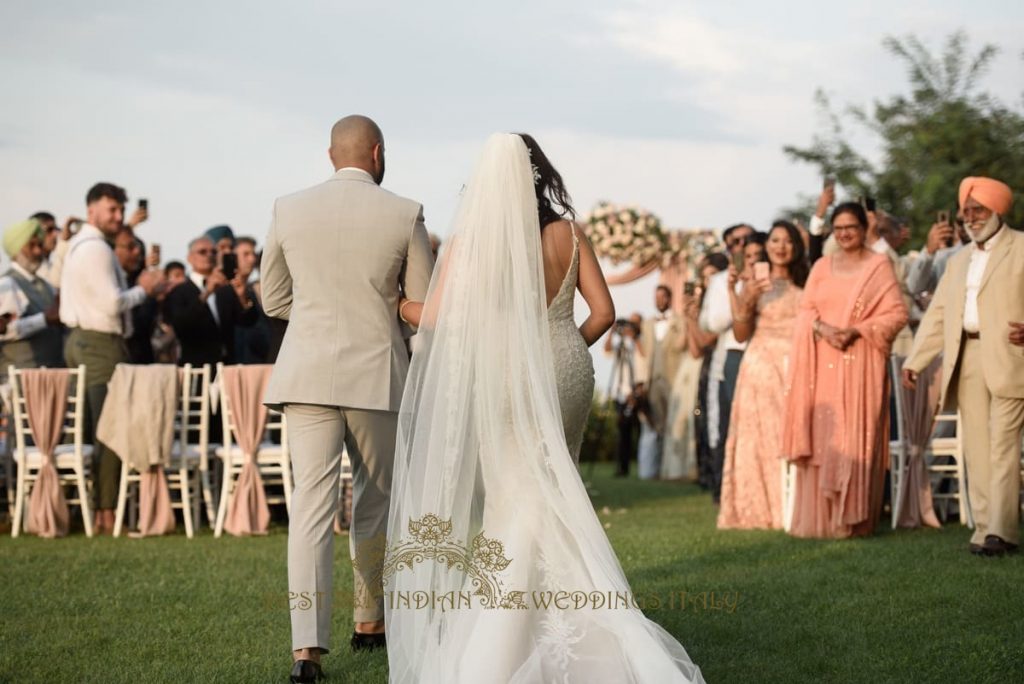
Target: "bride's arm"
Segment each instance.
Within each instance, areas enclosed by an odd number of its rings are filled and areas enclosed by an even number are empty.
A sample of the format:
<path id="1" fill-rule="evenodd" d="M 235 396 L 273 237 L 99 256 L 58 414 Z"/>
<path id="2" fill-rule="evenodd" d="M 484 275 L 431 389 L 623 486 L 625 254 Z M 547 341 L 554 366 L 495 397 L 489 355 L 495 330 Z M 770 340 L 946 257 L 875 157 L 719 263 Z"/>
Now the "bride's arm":
<path id="1" fill-rule="evenodd" d="M 578 288 L 589 308 L 590 314 L 580 327 L 580 332 L 588 346 L 592 345 L 613 325 L 615 318 L 615 308 L 598 260 L 588 239 L 581 229 L 573 222 L 572 227 L 579 239 L 579 263 Z"/>
<path id="2" fill-rule="evenodd" d="M 437 262 L 436 266 L 438 270 L 437 281 L 433 290 L 429 295 L 426 302 L 415 301 L 402 297 L 399 302 L 399 315 L 401 319 L 417 329 L 424 325 L 431 327 L 435 324 L 446 282 L 448 267 L 452 256 L 457 248 L 458 240 L 453 238 L 447 249 Z"/>

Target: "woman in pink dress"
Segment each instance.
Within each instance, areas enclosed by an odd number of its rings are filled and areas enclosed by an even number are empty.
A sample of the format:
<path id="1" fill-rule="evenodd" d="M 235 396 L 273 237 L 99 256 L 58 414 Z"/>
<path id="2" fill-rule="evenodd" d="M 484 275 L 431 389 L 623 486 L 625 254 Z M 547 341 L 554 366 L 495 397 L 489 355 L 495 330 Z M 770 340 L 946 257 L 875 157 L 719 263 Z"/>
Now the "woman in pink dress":
<path id="1" fill-rule="evenodd" d="M 885 470 L 888 465 L 889 376 L 887 366 L 892 341 L 906 323 L 908 314 L 889 258 L 865 247 L 867 214 L 858 203 L 837 205 L 832 217 L 832 229 L 841 251 L 817 261 L 808 279 L 794 333 L 783 439 L 783 455 L 796 464 L 795 497 L 790 533 L 802 537 L 837 538 L 871 535 L 881 514 Z"/>
<path id="2" fill-rule="evenodd" d="M 726 448 L 720 509 L 717 524 L 719 528 L 760 529 L 781 528 L 783 519 L 781 442 L 784 405 L 784 386 L 794 324 L 798 312 L 801 290 L 808 273 L 804 244 L 796 227 L 788 221 L 777 221 L 772 227 L 765 245 L 768 262 L 755 269 L 765 269 L 767 277 L 756 277 L 763 273 L 746 273 L 742 291 L 738 296 L 733 289 L 733 331 L 738 341 L 751 340 L 740 367 Z"/>

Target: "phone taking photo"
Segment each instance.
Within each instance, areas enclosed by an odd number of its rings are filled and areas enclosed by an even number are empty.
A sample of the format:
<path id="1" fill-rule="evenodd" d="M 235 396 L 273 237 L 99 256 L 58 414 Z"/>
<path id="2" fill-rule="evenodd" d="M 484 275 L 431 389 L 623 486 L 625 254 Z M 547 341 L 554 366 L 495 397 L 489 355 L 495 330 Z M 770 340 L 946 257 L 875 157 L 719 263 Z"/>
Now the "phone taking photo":
<path id="1" fill-rule="evenodd" d="M 755 263 L 753 267 L 753 275 L 755 280 L 762 281 L 766 281 L 770 279 L 770 264 L 767 262 L 761 261 Z"/>
<path id="2" fill-rule="evenodd" d="M 230 281 L 234 279 L 237 274 L 237 265 L 238 267 L 237 256 L 233 253 L 227 253 L 222 256 L 221 269 L 226 279 Z"/>

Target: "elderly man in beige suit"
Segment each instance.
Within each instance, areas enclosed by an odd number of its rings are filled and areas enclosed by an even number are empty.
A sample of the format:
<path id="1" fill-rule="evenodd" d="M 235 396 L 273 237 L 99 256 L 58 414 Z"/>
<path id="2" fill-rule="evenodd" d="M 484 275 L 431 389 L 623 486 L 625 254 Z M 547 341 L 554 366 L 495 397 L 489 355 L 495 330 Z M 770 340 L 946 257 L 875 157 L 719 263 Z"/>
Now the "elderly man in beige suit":
<path id="1" fill-rule="evenodd" d="M 1024 321 L 1024 234 L 1010 229 L 1003 220 L 1013 202 L 1010 188 L 997 180 L 975 177 L 965 179 L 960 185 L 960 204 L 973 244 L 951 257 L 917 333 L 912 351 L 903 368 L 904 384 L 912 389 L 918 376 L 940 352 L 943 356 L 943 402 L 948 408 L 957 405 L 961 411 L 969 497 L 976 526 L 969 548 L 973 554 L 993 556 L 1016 552 L 1019 543 L 1021 434 L 1024 427 L 1024 348 L 1013 344 L 1014 322 Z"/>
<path id="2" fill-rule="evenodd" d="M 290 321 L 264 400 L 269 406 L 284 406 L 295 482 L 288 541 L 289 590 L 294 658 L 293 681 L 314 681 L 321 673 L 318 657 L 329 650 L 332 588 L 333 524 L 338 502 L 341 451 L 345 444 L 352 462 L 353 496 L 350 548 L 354 571 L 354 650 L 384 646 L 382 563 L 388 517 L 398 411 L 409 364 L 399 317 L 400 296 L 423 302 L 434 262 L 420 204 L 379 188 L 384 172 L 384 143 L 379 127 L 367 117 L 351 116 L 339 120 L 332 129 L 329 154 L 336 173 L 323 184 L 277 199 L 261 266 L 264 311 L 270 316 Z"/>

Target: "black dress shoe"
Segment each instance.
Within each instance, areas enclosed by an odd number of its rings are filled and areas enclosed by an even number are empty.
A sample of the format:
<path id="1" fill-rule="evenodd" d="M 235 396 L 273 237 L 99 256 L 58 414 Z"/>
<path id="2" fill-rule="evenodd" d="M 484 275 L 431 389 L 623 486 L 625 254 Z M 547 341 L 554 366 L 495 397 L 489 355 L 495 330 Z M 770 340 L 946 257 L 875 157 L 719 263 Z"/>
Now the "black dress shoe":
<path id="1" fill-rule="evenodd" d="M 386 647 L 386 637 L 384 633 L 374 634 L 365 634 L 354 632 L 351 641 L 351 646 L 353 651 L 372 651 L 377 649 Z"/>
<path id="2" fill-rule="evenodd" d="M 970 543 L 968 548 L 969 552 L 973 555 L 981 556 L 984 555 L 984 546 L 981 544 Z"/>
<path id="3" fill-rule="evenodd" d="M 982 553 L 987 556 L 993 557 L 1002 556 L 1009 554 L 1014 553 L 1018 550 L 1018 545 L 1006 541 L 995 535 L 989 535 L 985 537 L 985 542 L 982 548 Z"/>
<path id="4" fill-rule="evenodd" d="M 293 665 L 290 676 L 290 681 L 294 683 L 310 683 L 324 680 L 325 676 L 319 663 L 309 660 L 296 660 Z"/>

